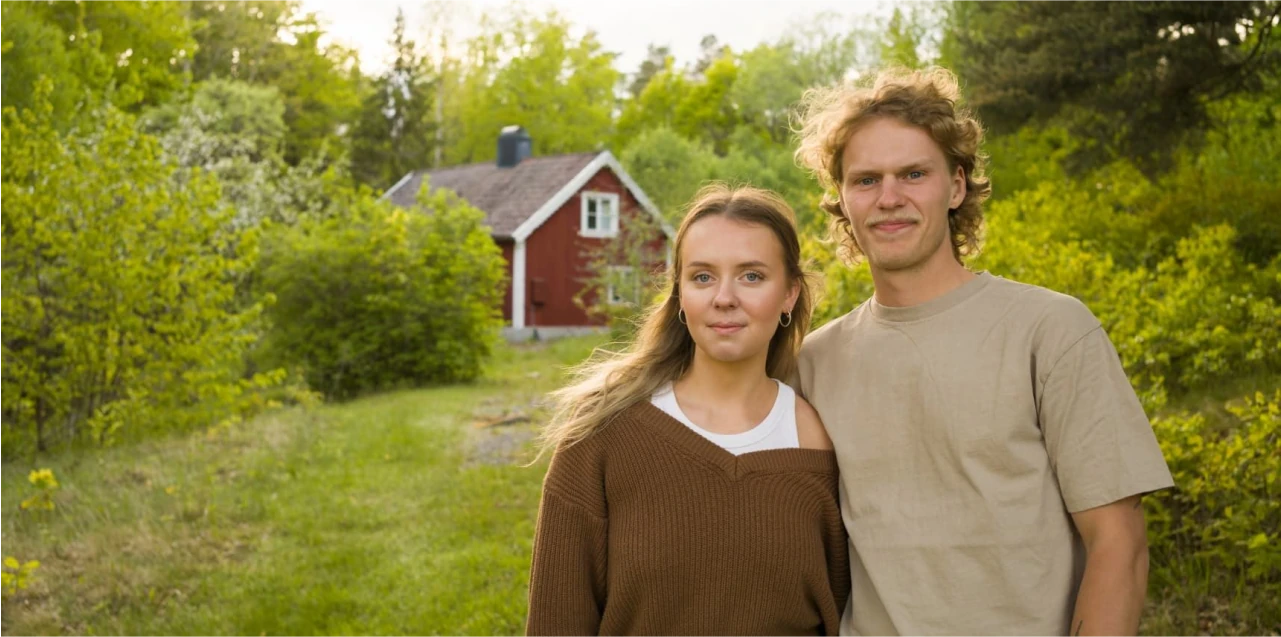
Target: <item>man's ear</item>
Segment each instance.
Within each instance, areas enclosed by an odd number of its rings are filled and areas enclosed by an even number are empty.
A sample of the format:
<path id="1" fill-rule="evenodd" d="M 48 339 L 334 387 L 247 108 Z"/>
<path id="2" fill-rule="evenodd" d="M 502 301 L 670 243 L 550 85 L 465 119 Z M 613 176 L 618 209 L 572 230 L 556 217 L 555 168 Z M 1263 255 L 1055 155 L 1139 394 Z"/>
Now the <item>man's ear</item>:
<path id="1" fill-rule="evenodd" d="M 952 195 L 949 202 L 949 209 L 954 210 L 958 208 L 965 199 L 967 193 L 966 178 L 963 166 L 957 166 L 956 170 L 952 178 Z"/>

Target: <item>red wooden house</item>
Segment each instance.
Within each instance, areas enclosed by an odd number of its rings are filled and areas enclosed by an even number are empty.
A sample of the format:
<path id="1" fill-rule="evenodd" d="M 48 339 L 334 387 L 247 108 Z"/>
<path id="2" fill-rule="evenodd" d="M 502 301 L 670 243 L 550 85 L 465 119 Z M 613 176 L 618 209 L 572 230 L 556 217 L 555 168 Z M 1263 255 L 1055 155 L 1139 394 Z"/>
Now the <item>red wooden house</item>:
<path id="1" fill-rule="evenodd" d="M 590 251 L 617 237 L 621 228 L 638 215 L 652 215 L 663 230 L 646 247 L 666 256 L 669 264 L 673 231 L 654 205 L 609 151 L 532 157 L 530 137 L 519 127 L 506 127 L 500 137 L 497 162 L 415 171 L 405 176 L 383 196 L 400 206 L 412 206 L 425 176 L 431 188 L 448 188 L 486 214 L 486 222 L 507 263 L 508 285 L 502 310 L 512 338 L 526 338 L 536 332 L 541 338 L 601 326 L 601 322 L 574 302 L 589 276 Z"/>

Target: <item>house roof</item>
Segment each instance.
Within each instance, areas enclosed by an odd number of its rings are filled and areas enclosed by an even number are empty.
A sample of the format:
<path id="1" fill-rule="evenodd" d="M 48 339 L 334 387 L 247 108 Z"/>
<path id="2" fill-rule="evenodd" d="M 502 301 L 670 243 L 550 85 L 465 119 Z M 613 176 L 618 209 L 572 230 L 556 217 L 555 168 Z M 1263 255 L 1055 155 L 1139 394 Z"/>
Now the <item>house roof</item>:
<path id="1" fill-rule="evenodd" d="M 512 237 L 518 228 L 532 217 L 599 156 L 600 152 L 526 158 L 512 168 L 499 168 L 494 161 L 489 162 L 430 170 L 420 170 L 410 173 L 384 195 L 398 206 L 409 207 L 413 205 L 425 175 L 433 190 L 442 187 L 455 191 L 472 205 L 486 213 L 486 222 L 496 237 Z"/>

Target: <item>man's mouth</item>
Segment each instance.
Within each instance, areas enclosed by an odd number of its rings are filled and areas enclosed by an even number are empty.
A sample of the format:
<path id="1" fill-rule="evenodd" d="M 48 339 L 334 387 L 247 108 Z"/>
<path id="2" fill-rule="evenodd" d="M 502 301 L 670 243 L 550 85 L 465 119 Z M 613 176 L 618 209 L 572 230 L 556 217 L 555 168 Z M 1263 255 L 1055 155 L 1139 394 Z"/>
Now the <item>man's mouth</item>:
<path id="1" fill-rule="evenodd" d="M 889 234 L 897 233 L 916 224 L 915 220 L 900 219 L 895 220 L 890 220 L 879 222 L 872 224 L 873 230 Z"/>

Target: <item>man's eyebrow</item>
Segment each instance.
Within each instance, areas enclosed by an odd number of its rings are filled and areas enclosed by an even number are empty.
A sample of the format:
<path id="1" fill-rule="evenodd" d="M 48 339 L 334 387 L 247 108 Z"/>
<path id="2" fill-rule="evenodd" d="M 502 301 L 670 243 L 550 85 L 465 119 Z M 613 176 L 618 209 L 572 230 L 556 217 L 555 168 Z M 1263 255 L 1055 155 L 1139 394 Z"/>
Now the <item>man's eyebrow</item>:
<path id="1" fill-rule="evenodd" d="M 931 163 L 929 160 L 917 160 L 893 170 L 893 174 L 899 174 L 919 170 L 923 170 L 929 168 Z M 846 171 L 846 176 L 880 174 L 881 171 L 870 168 L 864 168 L 857 166 L 852 166 Z"/>

